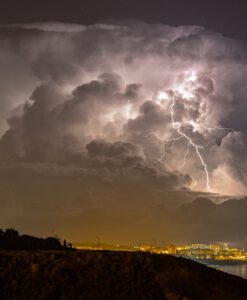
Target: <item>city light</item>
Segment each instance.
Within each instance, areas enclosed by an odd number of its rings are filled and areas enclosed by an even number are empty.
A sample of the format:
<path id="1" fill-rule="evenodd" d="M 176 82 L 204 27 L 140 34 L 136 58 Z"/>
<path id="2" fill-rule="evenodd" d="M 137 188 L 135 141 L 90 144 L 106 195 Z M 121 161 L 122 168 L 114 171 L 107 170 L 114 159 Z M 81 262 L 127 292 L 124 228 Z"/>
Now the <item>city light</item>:
<path id="1" fill-rule="evenodd" d="M 74 244 L 72 245 L 79 250 L 99 250 L 126 251 L 140 251 L 154 253 L 159 254 L 163 254 L 179 256 L 195 260 L 202 261 L 247 261 L 247 252 L 243 249 L 241 250 L 237 248 L 230 248 L 226 243 L 206 244 L 202 244 L 196 243 L 189 245 L 183 245 L 177 246 L 173 245 L 165 246 L 159 246 L 155 243 L 146 245 L 121 245 L 117 244 L 117 245 L 102 243 L 99 248 L 96 244 L 84 243 Z"/>

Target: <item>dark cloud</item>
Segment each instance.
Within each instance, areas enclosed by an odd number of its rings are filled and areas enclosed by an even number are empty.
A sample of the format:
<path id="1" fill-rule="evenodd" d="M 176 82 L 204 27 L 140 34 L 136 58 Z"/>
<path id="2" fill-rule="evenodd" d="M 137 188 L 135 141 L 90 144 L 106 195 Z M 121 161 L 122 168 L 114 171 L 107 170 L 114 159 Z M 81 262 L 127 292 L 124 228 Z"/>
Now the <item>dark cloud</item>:
<path id="1" fill-rule="evenodd" d="M 137 117 L 133 119 L 129 119 L 126 127 L 126 131 L 129 132 L 146 132 L 159 131 L 162 127 L 162 130 L 167 127 L 170 122 L 170 116 L 166 116 L 166 114 L 159 105 L 152 101 L 145 101 L 141 106 L 139 111 L 139 115 Z"/>

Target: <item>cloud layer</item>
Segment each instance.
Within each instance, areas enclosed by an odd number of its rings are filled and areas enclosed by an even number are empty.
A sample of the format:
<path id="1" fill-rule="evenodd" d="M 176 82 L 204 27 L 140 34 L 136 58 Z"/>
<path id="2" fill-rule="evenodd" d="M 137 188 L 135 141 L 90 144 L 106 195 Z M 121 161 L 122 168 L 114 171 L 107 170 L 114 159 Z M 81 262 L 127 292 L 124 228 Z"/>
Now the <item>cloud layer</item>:
<path id="1" fill-rule="evenodd" d="M 152 206 L 187 202 L 197 196 L 207 192 L 205 170 L 193 144 L 197 146 L 208 170 L 211 189 L 213 193 L 238 196 L 246 193 L 247 174 L 245 113 L 247 108 L 246 99 L 247 53 L 244 45 L 197 26 L 185 27 L 173 27 L 157 24 L 151 25 L 132 21 L 119 24 L 99 24 L 88 26 L 61 24 L 29 24 L 4 26 L 0 28 L 0 170 L 1 182 L 0 189 L 5 225 L 32 213 L 42 216 L 50 213 L 51 217 L 72 216 L 76 212 L 84 213 L 89 209 L 117 210 L 121 209 L 142 214 Z M 177 131 L 178 126 L 191 139 L 193 145 Z M 172 122 L 171 106 L 174 102 L 174 122 Z"/>

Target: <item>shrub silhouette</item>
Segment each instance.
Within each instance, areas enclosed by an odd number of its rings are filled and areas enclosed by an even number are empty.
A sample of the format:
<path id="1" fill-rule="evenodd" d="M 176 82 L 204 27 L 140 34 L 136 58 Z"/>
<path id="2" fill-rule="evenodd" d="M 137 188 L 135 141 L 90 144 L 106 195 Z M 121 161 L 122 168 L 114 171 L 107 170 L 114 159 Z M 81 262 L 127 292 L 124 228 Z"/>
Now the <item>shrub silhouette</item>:
<path id="1" fill-rule="evenodd" d="M 55 237 L 39 238 L 27 235 L 19 235 L 18 231 L 12 228 L 4 230 L 0 229 L 0 249 L 5 250 L 59 250 L 66 249 L 70 248 L 66 245 L 67 246 L 62 246 L 58 238 Z"/>

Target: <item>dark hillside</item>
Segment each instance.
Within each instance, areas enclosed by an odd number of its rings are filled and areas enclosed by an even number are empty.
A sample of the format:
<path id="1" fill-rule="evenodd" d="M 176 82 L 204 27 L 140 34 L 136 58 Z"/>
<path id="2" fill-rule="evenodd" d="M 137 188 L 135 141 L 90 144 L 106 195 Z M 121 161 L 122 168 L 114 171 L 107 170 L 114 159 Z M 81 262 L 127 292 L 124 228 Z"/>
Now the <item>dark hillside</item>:
<path id="1" fill-rule="evenodd" d="M 142 299 L 146 300 L 151 299 L 157 300 L 161 299 L 178 300 L 194 299 L 199 300 L 207 299 L 214 300 L 235 300 L 247 299 L 247 281 L 243 279 L 215 270 L 186 259 L 169 256 L 135 252 L 90 251 L 0 251 L 0 299 L 23 299 L 27 300 L 32 299 L 43 300 L 48 299 L 55 300 L 64 299 L 101 300 L 121 299 L 125 300 L 130 299 L 137 300 Z"/>

